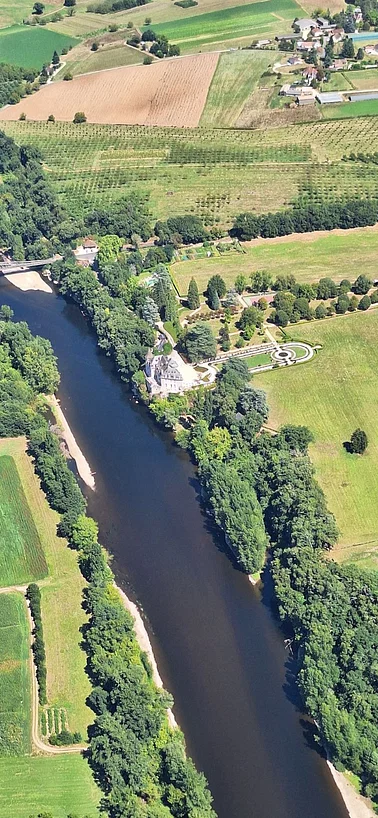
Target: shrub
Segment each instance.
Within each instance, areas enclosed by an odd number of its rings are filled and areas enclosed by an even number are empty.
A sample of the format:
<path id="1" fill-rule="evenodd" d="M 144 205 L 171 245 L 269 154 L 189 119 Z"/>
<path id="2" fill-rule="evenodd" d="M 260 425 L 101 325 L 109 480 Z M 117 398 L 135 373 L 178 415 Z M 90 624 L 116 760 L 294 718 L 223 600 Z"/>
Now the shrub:
<path id="1" fill-rule="evenodd" d="M 352 434 L 349 446 L 352 453 L 356 453 L 361 454 L 366 450 L 368 443 L 368 439 L 366 433 L 358 427 Z"/>
<path id="2" fill-rule="evenodd" d="M 63 80 L 67 81 L 71 81 L 73 80 L 73 76 L 71 72 L 68 72 L 64 74 Z"/>
<path id="3" fill-rule="evenodd" d="M 73 121 L 74 124 L 78 124 L 85 123 L 87 120 L 87 118 L 84 112 L 78 112 L 76 113 L 75 113 Z"/>

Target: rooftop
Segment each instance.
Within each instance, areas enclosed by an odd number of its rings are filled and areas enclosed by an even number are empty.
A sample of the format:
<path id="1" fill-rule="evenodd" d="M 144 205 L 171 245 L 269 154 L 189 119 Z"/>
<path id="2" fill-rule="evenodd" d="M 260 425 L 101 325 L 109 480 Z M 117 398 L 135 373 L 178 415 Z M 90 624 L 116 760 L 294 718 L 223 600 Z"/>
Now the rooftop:
<path id="1" fill-rule="evenodd" d="M 344 101 L 343 97 L 341 93 L 336 91 L 337 92 L 318 92 L 316 95 L 316 99 L 322 104 L 337 103 L 341 103 Z"/>

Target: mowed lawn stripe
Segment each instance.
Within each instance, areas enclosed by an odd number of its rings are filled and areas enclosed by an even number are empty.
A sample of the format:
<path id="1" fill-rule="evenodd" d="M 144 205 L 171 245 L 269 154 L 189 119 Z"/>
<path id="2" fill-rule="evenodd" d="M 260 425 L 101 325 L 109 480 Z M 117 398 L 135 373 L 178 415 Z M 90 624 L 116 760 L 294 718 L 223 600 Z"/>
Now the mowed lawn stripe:
<path id="1" fill-rule="evenodd" d="M 14 756 L 28 754 L 31 749 L 31 700 L 30 655 L 29 650 L 30 640 L 29 625 L 26 610 L 26 602 L 21 594 L 14 593 L 6 595 L 0 594 L 0 756 Z"/>
<path id="2" fill-rule="evenodd" d="M 21 584 L 45 577 L 48 571 L 47 565 L 37 529 L 31 514 L 13 458 L 7 455 L 0 456 L 0 585 L 4 587 L 16 584 Z"/>

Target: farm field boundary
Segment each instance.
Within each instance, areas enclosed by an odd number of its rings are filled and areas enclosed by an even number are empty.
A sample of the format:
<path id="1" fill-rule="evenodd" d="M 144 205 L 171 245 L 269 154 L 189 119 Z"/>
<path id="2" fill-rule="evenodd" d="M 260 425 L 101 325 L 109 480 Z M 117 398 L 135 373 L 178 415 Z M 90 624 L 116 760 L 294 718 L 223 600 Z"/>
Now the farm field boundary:
<path id="1" fill-rule="evenodd" d="M 110 124 L 169 125 L 177 127 L 194 127 L 198 124 L 206 99 L 208 88 L 217 64 L 218 56 L 215 52 L 186 58 L 161 61 L 148 66 L 131 66 L 79 76 L 70 82 L 57 82 L 44 87 L 31 98 L 23 99 L 19 104 L 3 109 L 2 115 L 5 120 L 18 119 L 21 113 L 34 120 L 46 120 L 51 113 L 57 120 L 72 122 L 76 111 L 84 111 L 89 122 Z"/>

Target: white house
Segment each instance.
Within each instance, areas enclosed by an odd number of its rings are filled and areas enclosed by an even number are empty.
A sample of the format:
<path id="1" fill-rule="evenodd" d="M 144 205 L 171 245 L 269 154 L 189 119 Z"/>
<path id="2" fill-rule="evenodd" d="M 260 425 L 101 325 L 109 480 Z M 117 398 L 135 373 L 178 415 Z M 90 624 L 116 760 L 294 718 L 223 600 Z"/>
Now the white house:
<path id="1" fill-rule="evenodd" d="M 316 23 L 313 19 L 309 18 L 301 18 L 294 21 L 293 25 L 295 30 L 299 31 L 303 39 L 306 40 L 310 33 L 313 28 L 315 28 Z"/>
<path id="2" fill-rule="evenodd" d="M 82 244 L 78 246 L 74 252 L 75 256 L 81 256 L 92 255 L 98 252 L 98 245 L 94 240 L 88 237 L 83 240 Z"/>

